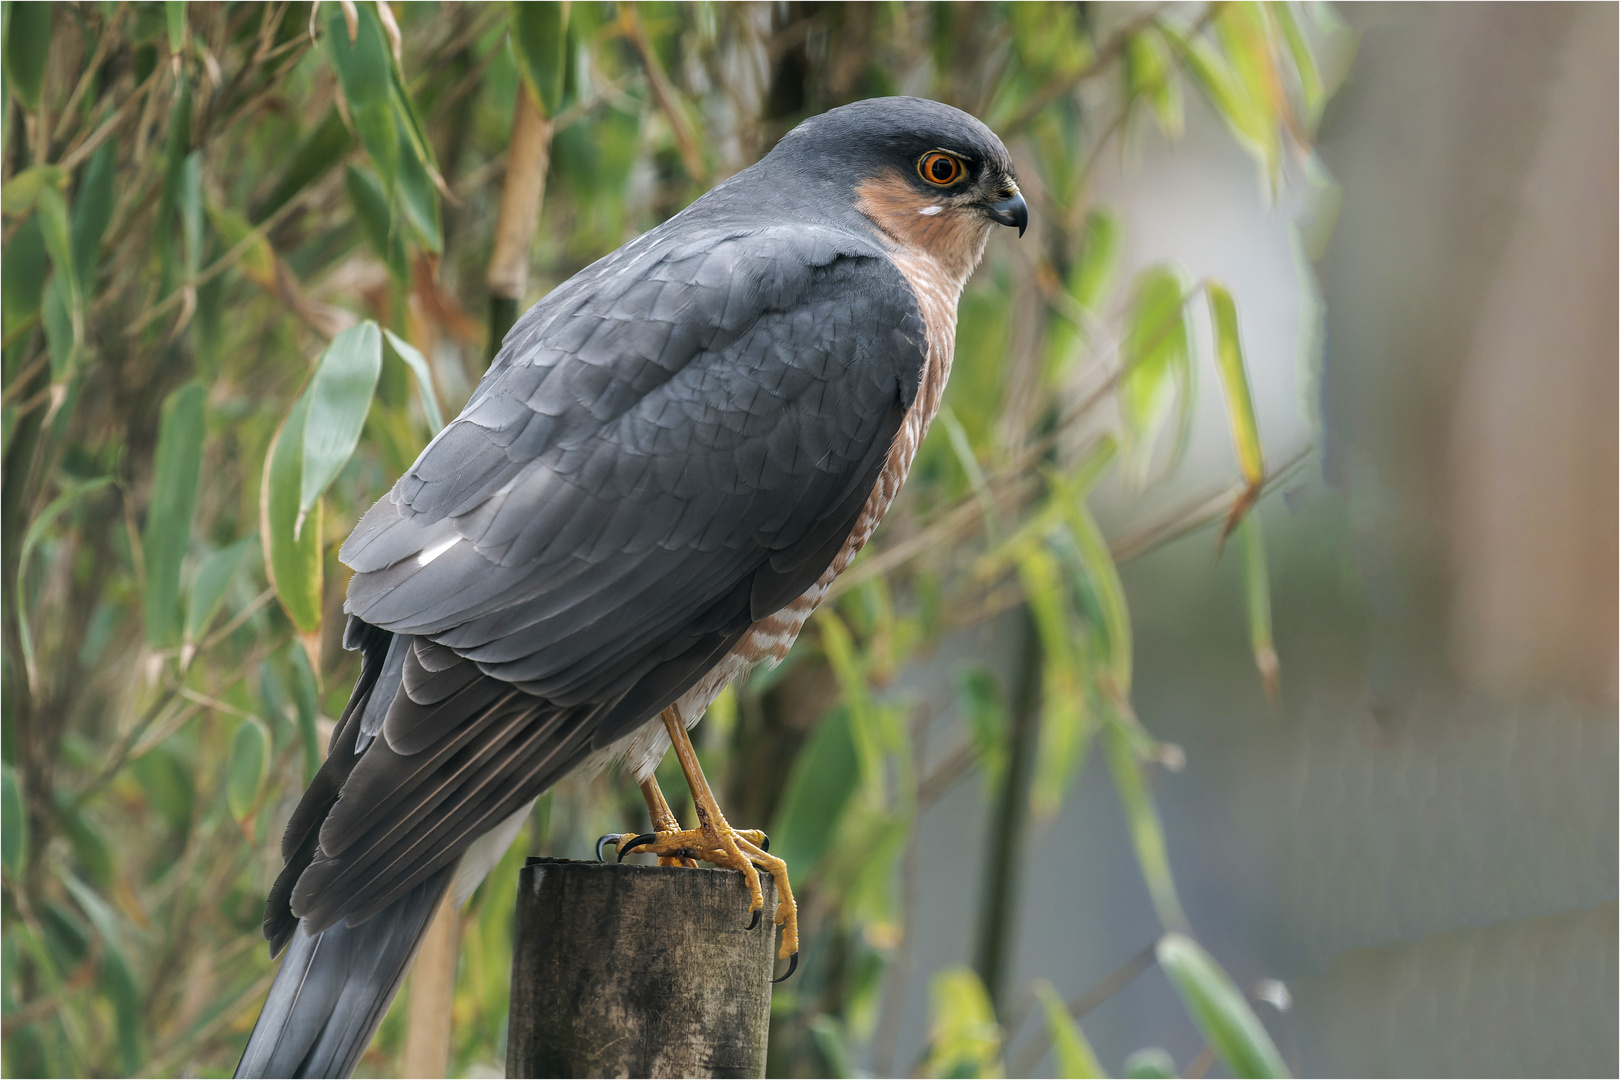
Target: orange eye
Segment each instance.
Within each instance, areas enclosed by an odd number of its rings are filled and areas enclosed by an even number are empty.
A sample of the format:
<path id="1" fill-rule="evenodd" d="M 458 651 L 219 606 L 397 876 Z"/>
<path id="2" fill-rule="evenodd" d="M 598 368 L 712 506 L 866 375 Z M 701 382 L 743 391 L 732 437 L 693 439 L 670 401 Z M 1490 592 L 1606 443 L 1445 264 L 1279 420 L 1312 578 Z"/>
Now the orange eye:
<path id="1" fill-rule="evenodd" d="M 920 176 L 931 185 L 943 187 L 952 185 L 961 179 L 965 171 L 961 161 L 949 154 L 937 150 L 924 155 L 918 162 L 918 171 Z"/>

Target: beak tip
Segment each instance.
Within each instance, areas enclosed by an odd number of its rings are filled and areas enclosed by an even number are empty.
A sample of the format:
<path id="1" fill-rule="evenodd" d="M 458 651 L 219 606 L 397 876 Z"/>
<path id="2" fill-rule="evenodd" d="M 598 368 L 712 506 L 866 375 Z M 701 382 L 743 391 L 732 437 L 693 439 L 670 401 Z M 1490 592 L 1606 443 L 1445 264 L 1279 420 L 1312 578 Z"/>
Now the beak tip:
<path id="1" fill-rule="evenodd" d="M 1020 237 L 1024 236 L 1028 223 L 1028 206 L 1020 193 L 1014 193 L 1011 197 L 991 205 L 989 209 L 990 216 L 1000 224 L 1017 227 Z"/>

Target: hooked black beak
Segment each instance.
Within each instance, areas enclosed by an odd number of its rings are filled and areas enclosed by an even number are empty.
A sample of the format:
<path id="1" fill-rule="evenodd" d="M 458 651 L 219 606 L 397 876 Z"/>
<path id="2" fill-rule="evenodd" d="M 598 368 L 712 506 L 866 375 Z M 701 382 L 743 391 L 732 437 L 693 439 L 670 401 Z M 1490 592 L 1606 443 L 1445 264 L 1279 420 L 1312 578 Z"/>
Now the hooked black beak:
<path id="1" fill-rule="evenodd" d="M 988 205 L 989 216 L 1000 224 L 1017 227 L 1021 238 L 1026 230 L 1028 222 L 1028 211 L 1026 203 L 1021 194 L 1015 191 L 1010 198 Z"/>

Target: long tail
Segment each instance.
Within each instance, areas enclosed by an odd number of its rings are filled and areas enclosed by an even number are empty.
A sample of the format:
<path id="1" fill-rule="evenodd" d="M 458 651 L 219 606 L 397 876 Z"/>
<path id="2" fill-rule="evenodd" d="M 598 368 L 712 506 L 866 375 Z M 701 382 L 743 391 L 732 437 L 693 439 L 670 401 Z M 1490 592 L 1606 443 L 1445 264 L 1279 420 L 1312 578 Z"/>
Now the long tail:
<path id="1" fill-rule="evenodd" d="M 348 1077 L 364 1052 L 398 990 L 457 868 L 454 862 L 429 877 L 383 911 L 352 928 L 340 922 L 313 936 L 299 923 L 234 1076 L 239 1077 Z"/>

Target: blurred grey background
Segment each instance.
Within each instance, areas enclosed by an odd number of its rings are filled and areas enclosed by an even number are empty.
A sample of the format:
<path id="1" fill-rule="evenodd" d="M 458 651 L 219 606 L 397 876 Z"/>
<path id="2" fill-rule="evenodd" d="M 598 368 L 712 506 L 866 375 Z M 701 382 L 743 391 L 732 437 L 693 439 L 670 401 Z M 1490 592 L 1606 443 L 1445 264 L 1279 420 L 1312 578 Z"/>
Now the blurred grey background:
<path id="1" fill-rule="evenodd" d="M 1267 532 L 1284 707 L 1268 708 L 1249 651 L 1238 559 L 1216 560 L 1208 528 L 1127 563 L 1124 576 L 1137 629 L 1136 710 L 1154 735 L 1186 749 L 1186 769 L 1155 778 L 1180 894 L 1200 938 L 1246 988 L 1267 977 L 1289 987 L 1291 1008 L 1260 1007 L 1291 1068 L 1305 1075 L 1615 1075 L 1617 1071 L 1617 346 L 1616 7 L 1612 5 L 1352 5 L 1339 10 L 1361 37 L 1353 68 L 1322 123 L 1320 155 L 1343 188 L 1337 227 L 1313 268 L 1291 236 L 1304 207 L 1296 193 L 1268 201 L 1251 162 L 1189 97 L 1188 135 L 1172 147 L 1149 132 L 1098 185 L 1138 215 L 1203 194 L 1183 218 L 1208 223 L 1194 234 L 1171 222 L 1128 239 L 1127 263 L 1175 257 L 1194 275 L 1216 272 L 1247 300 L 1243 327 L 1257 383 L 1289 390 L 1258 405 L 1270 455 L 1314 438 L 1319 450 L 1260 510 Z M 1072 999 L 1152 942 L 1157 926 L 1105 771 L 1094 755 L 1058 819 L 1036 835 L 1025 860 L 1013 986 L 1044 976 Z M 965 780 L 924 818 L 919 865 L 922 887 L 907 1013 L 866 1066 L 904 1075 L 926 1040 L 927 979 L 944 965 L 970 962 L 977 897 L 959 887 L 983 857 L 981 786 Z M 1162 974 L 1151 967 L 1082 1021 L 1106 1068 L 1142 1046 L 1163 1046 L 1185 1070 L 1201 1044 Z M 1018 634 L 990 625 L 907 680 L 917 691 L 948 696 L 955 662 L 1004 655 Z M 1191 485 L 1231 473 L 1230 449 L 1217 438 L 1195 441 Z M 1035 1052 L 1033 1020 L 1015 1034 L 1008 1067 Z"/>

